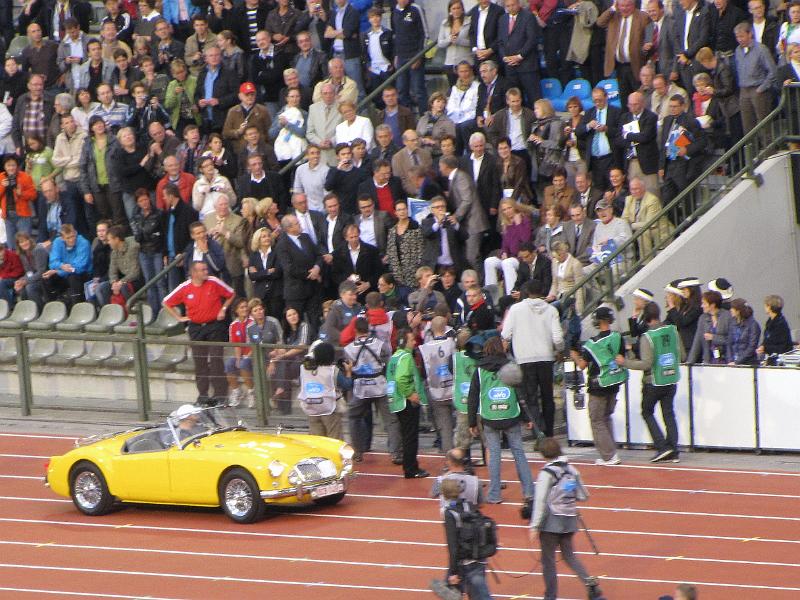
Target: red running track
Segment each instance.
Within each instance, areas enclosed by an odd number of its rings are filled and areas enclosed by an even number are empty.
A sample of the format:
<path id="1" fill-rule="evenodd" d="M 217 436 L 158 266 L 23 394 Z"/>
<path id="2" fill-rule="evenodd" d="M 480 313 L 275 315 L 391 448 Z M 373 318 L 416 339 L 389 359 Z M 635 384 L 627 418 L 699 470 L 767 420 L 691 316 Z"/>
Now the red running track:
<path id="1" fill-rule="evenodd" d="M 56 598 L 251 599 L 387 599 L 434 598 L 426 589 L 431 578 L 441 577 L 446 559 L 437 501 L 427 498 L 431 480 L 406 481 L 384 455 L 370 454 L 364 462 L 347 498 L 337 507 L 303 512 L 271 512 L 266 520 L 252 526 L 236 526 L 218 511 L 152 507 L 131 507 L 100 518 L 84 517 L 70 503 L 41 486 L 46 457 L 70 449 L 72 439 L 0 433 L 0 598 Z M 800 474 L 774 472 L 766 473 L 678 466 L 627 465 L 604 467 L 578 464 L 592 496 L 582 510 L 602 554 L 595 556 L 582 533 L 577 536 L 577 548 L 589 571 L 602 577 L 602 587 L 608 599 L 652 600 L 672 592 L 677 582 L 697 583 L 703 600 L 736 598 L 791 599 L 800 597 Z M 520 493 L 512 462 L 503 462 L 503 477 L 509 481 L 504 504 L 485 508 L 499 522 L 502 548 L 495 563 L 500 582 L 489 581 L 496 598 L 540 598 L 543 588 L 535 551 L 527 543 L 527 529 L 518 516 Z M 583 599 L 583 588 L 561 563 L 559 598 Z M 433 472 L 441 466 L 442 458 L 424 457 L 421 464 Z M 534 471 L 541 462 L 530 461 Z"/>

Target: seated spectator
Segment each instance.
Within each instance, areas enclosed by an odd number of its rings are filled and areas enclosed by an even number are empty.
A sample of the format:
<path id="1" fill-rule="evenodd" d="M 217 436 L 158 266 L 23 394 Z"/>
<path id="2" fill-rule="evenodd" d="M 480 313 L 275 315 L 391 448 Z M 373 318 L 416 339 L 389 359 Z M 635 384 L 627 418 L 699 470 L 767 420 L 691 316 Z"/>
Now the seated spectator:
<path id="1" fill-rule="evenodd" d="M 374 131 L 371 122 L 365 117 L 357 115 L 355 103 L 350 101 L 342 101 L 339 105 L 339 112 L 342 118 L 342 122 L 337 125 L 335 129 L 335 142 L 337 146 L 343 143 L 348 143 L 357 138 L 364 139 L 367 143 L 367 150 L 372 149 Z"/>
<path id="2" fill-rule="evenodd" d="M 283 210 L 289 205 L 287 192 L 280 175 L 274 171 L 265 171 L 263 158 L 258 153 L 248 156 L 247 163 L 247 172 L 237 179 L 237 190 L 239 199 L 246 197 L 261 198 L 270 197 Z"/>
<path id="3" fill-rule="evenodd" d="M 145 87 L 149 97 L 156 96 L 161 104 L 165 104 L 166 93 L 169 82 L 169 77 L 164 73 L 156 72 L 156 66 L 153 58 L 150 54 L 149 45 L 145 50 L 146 54 L 138 62 L 138 66 L 142 73 L 142 78 L 140 81 Z M 175 60 L 177 63 L 180 59 Z"/>
<path id="4" fill-rule="evenodd" d="M 64 204 L 71 201 L 65 197 L 62 201 L 62 193 L 60 193 L 56 182 L 52 179 L 46 179 L 42 182 L 40 198 L 42 200 L 37 207 L 37 214 L 38 218 L 37 229 L 38 233 L 37 242 L 49 242 L 59 235 L 61 226 L 66 219 L 69 214 L 74 222 L 74 207 L 71 208 L 72 214 L 64 208 Z"/>
<path id="5" fill-rule="evenodd" d="M 552 283 L 547 298 L 548 303 L 560 300 L 563 295 L 574 288 L 577 283 L 584 277 L 583 264 L 571 254 L 569 245 L 563 241 L 557 241 L 552 245 L 553 255 L 551 267 Z M 578 313 L 582 313 L 585 303 L 585 289 L 580 287 L 575 294 L 575 308 Z"/>
<path id="6" fill-rule="evenodd" d="M 245 79 L 245 53 L 237 44 L 236 36 L 228 29 L 218 32 L 215 42 L 222 52 L 222 64 L 227 70 L 236 74 L 237 78 L 241 81 Z"/>
<path id="7" fill-rule="evenodd" d="M 435 289 L 439 291 L 444 295 L 449 308 L 450 316 L 459 311 L 458 300 L 460 298 L 462 291 L 458 284 L 457 272 L 454 267 L 441 267 L 438 269 L 439 281 Z"/>
<path id="8" fill-rule="evenodd" d="M 439 278 L 434 273 L 433 269 L 427 266 L 422 266 L 417 269 L 415 274 L 416 284 L 416 288 L 408 295 L 408 304 L 413 311 L 421 313 L 432 312 L 435 306 L 440 303 L 446 303 L 446 299 L 440 291 L 433 290 Z"/>
<path id="9" fill-rule="evenodd" d="M 110 220 L 102 219 L 96 223 L 95 232 L 95 236 L 91 243 L 91 276 L 92 280 L 86 291 L 86 299 L 90 301 L 95 299 L 95 290 L 100 283 L 107 280 L 110 262 L 110 257 L 111 249 L 108 243 L 107 235 L 108 231 L 113 224 Z"/>
<path id="10" fill-rule="evenodd" d="M 563 224 L 564 214 L 560 204 L 555 204 L 545 211 L 543 224 L 537 230 L 534 240 L 534 244 L 538 252 L 549 259 L 552 258 L 552 245 L 557 241 L 563 241 L 564 237 L 564 231 Z"/>
<path id="11" fill-rule="evenodd" d="M 692 364 L 700 363 L 705 364 L 727 364 L 731 359 L 726 353 L 728 349 L 728 340 L 732 322 L 732 318 L 729 311 L 721 308 L 722 298 L 719 292 L 707 291 L 702 294 L 701 305 L 703 312 L 698 321 L 695 336 L 690 350 L 687 357 L 687 363 Z"/>
<path id="12" fill-rule="evenodd" d="M 142 284 L 141 273 L 141 268 L 139 260 L 139 245 L 133 236 L 125 237 L 125 229 L 119 226 L 112 226 L 108 231 L 108 244 L 111 250 L 109 268 L 108 279 L 100 284 L 96 291 L 97 303 L 102 306 L 111 302 L 122 305 L 133 294 L 136 288 Z M 114 296 L 123 298 L 115 300 Z"/>
<path id="13" fill-rule="evenodd" d="M 69 306 L 84 300 L 84 284 L 89 278 L 92 267 L 90 244 L 85 238 L 79 236 L 72 225 L 64 224 L 61 228 L 61 235 L 53 241 L 50 251 L 49 260 L 49 269 L 41 275 L 44 283 L 45 297 L 47 301 L 61 299 Z"/>
<path id="14" fill-rule="evenodd" d="M 273 240 L 277 239 L 278 235 L 282 232 L 281 219 L 283 215 L 277 203 L 271 198 L 267 197 L 259 201 L 256 207 L 256 211 L 260 224 L 268 229 L 273 236 Z"/>
<path id="15" fill-rule="evenodd" d="M 273 233 L 267 227 L 262 227 L 253 233 L 251 245 L 249 249 L 251 251 L 248 262 L 247 275 L 253 285 L 253 296 L 264 302 L 269 316 L 279 318 L 283 311 L 283 273 L 277 261 L 277 256 L 273 248 Z"/>
<path id="16" fill-rule="evenodd" d="M 191 124 L 199 126 L 201 122 L 199 114 L 193 101 L 197 83 L 197 78 L 195 74 L 190 74 L 186 64 L 181 59 L 176 59 L 169 65 L 172 78 L 166 88 L 164 98 L 164 109 L 169 112 L 171 128 L 177 132 L 184 132 L 186 127 Z M 144 82 L 140 82 L 143 87 Z"/>
<path id="17" fill-rule="evenodd" d="M 181 170 L 179 159 L 175 155 L 171 155 L 164 158 L 163 165 L 164 175 L 157 183 L 155 192 L 156 204 L 156 208 L 163 211 L 167 209 L 167 203 L 164 197 L 164 190 L 167 185 L 171 184 L 177 187 L 181 200 L 188 204 L 192 202 L 192 194 L 193 188 L 196 178 L 192 175 Z"/>
<path id="18" fill-rule="evenodd" d="M 437 91 L 430 95 L 428 102 L 428 110 L 422 115 L 417 123 L 416 129 L 422 148 L 430 151 L 433 158 L 441 155 L 440 141 L 445 136 L 456 137 L 456 125 L 445 112 L 448 99 L 443 93 Z"/>
<path id="19" fill-rule="evenodd" d="M 731 301 L 730 313 L 732 318 L 727 344 L 726 355 L 729 365 L 759 365 L 757 350 L 761 333 L 761 328 L 754 318 L 752 307 L 743 298 L 737 298 Z"/>
<path id="20" fill-rule="evenodd" d="M 514 301 L 519 300 L 522 288 L 525 283 L 531 280 L 539 282 L 544 290 L 549 290 L 551 286 L 553 277 L 551 267 L 551 262 L 547 257 L 541 256 L 532 242 L 526 242 L 521 244 L 517 253 L 519 264 L 516 274 L 517 275 L 515 285 L 511 288 L 506 287 L 506 293 L 509 294 Z"/>
<path id="21" fill-rule="evenodd" d="M 18 231 L 30 233 L 32 229 L 32 219 L 37 193 L 33 180 L 29 174 L 24 171 L 20 170 L 19 160 L 14 154 L 8 154 L 3 161 L 3 170 L 0 174 L 0 207 L 7 240 L 7 245 L 10 249 L 15 250 L 15 236 Z"/>
<path id="22" fill-rule="evenodd" d="M 396 153 L 392 159 L 392 173 L 402 181 L 406 194 L 411 195 L 415 190 L 414 183 L 410 180 L 409 173 L 411 168 L 416 167 L 431 168 L 432 164 L 432 159 L 430 151 L 424 148 L 419 148 L 419 136 L 415 129 L 410 129 L 403 132 L 402 137 L 404 148 Z"/>
<path id="23" fill-rule="evenodd" d="M 321 149 L 315 145 L 309 145 L 306 150 L 306 162 L 296 167 L 292 189 L 293 193 L 302 193 L 306 195 L 309 209 L 324 212 L 325 181 L 330 168 L 321 161 Z"/>
<path id="24" fill-rule="evenodd" d="M 44 273 L 49 270 L 49 261 L 48 250 L 51 242 L 36 244 L 31 236 L 24 232 L 18 232 L 15 238 L 17 248 L 22 267 L 22 273 L 14 283 L 14 291 L 20 300 L 33 300 L 41 311 L 44 304 L 44 291 L 42 278 Z"/>
<path id="25" fill-rule="evenodd" d="M 523 244 L 531 241 L 532 229 L 530 211 L 513 199 L 509 198 L 504 198 L 499 205 L 500 218 L 499 218 L 502 235 L 502 242 L 500 256 L 488 256 L 484 261 L 484 285 L 498 285 L 497 271 L 502 271 L 506 294 L 516 288 L 517 270 L 520 266 L 517 255 Z"/>
<path id="26" fill-rule="evenodd" d="M 592 253 L 590 257 L 591 265 L 584 267 L 584 273 L 590 273 L 611 252 L 622 246 L 633 235 L 627 221 L 615 216 L 612 205 L 605 198 L 596 205 L 596 212 L 598 216 L 592 242 Z M 629 247 L 611 266 L 616 271 L 624 269 L 631 263 L 633 256 L 633 248 Z"/>
<path id="27" fill-rule="evenodd" d="M 544 198 L 541 204 L 541 210 L 544 211 L 555 205 L 559 205 L 563 213 L 566 215 L 570 207 L 575 201 L 577 194 L 575 189 L 567 185 L 567 177 L 566 170 L 562 167 L 558 167 L 553 171 L 552 184 L 544 188 Z"/>
<path id="28" fill-rule="evenodd" d="M 325 183 L 325 188 L 329 191 L 336 194 L 339 199 L 343 213 L 353 217 L 358 211 L 357 199 L 358 190 L 362 182 L 370 176 L 362 169 L 354 167 L 351 147 L 348 143 L 336 144 L 336 155 L 339 163 L 328 172 Z"/>
<path id="29" fill-rule="evenodd" d="M 224 196 L 228 201 L 230 206 L 234 206 L 236 202 L 236 195 L 228 179 L 219 173 L 211 157 L 200 158 L 199 165 L 199 175 L 193 186 L 192 201 L 193 206 L 199 213 L 201 220 L 214 211 L 216 199 L 220 196 Z M 255 164 L 256 156 L 250 160 Z M 246 194 L 250 197 L 254 194 Z"/>
<path id="30" fill-rule="evenodd" d="M 212 133 L 207 137 L 205 148 L 200 157 L 208 157 L 212 159 L 215 166 L 219 173 L 230 181 L 235 181 L 239 173 L 235 154 L 226 147 L 220 134 L 216 133 Z"/>
<path id="31" fill-rule="evenodd" d="M 243 175 L 247 174 L 248 162 L 249 157 L 256 155 L 262 157 L 262 164 L 265 170 L 271 172 L 279 170 L 278 162 L 273 145 L 266 141 L 266 133 L 263 137 L 259 128 L 253 125 L 248 124 L 245 128 L 244 132 L 242 149 L 237 155 L 237 163 L 239 166 L 239 178 Z"/>
<path id="32" fill-rule="evenodd" d="M 135 241 L 139 244 L 139 260 L 143 281 L 148 282 L 158 274 L 165 265 L 165 221 L 163 212 L 157 209 L 153 204 L 148 191 L 144 189 L 138 189 L 135 194 L 136 208 L 131 220 L 131 227 Z M 153 310 L 153 315 L 158 314 L 163 299 L 167 294 L 167 278 L 163 278 L 147 290 L 148 302 Z"/>
<path id="33" fill-rule="evenodd" d="M 478 98 L 478 89 L 479 85 L 475 78 L 472 66 L 468 61 L 462 61 L 456 67 L 457 80 L 451 88 L 445 111 L 448 117 L 456 125 L 458 149 L 467 148 L 470 135 L 474 132 L 476 125 L 475 121 Z"/>
<path id="34" fill-rule="evenodd" d="M 206 216 L 203 220 L 205 226 L 211 239 L 217 242 L 222 248 L 226 266 L 233 288 L 239 296 L 245 297 L 244 285 L 243 254 L 247 240 L 244 239 L 244 221 L 241 216 L 231 211 L 230 205 L 225 197 L 218 196 L 214 204 L 214 211 Z"/>
<path id="35" fill-rule="evenodd" d="M 379 160 L 372 164 L 372 177 L 362 182 L 359 187 L 358 196 L 368 195 L 372 198 L 379 211 L 387 212 L 395 218 L 395 207 L 397 202 L 405 200 L 406 194 L 400 179 L 392 174 L 392 167 L 387 161 Z"/>
<path id="36" fill-rule="evenodd" d="M 591 245 L 594 231 L 596 224 L 594 220 L 587 219 L 586 210 L 582 205 L 576 202 L 570 208 L 569 212 L 570 220 L 565 224 L 563 229 L 564 235 L 564 240 L 569 245 L 570 253 L 576 258 L 585 266 L 589 264 L 590 260 Z"/>
<path id="37" fill-rule="evenodd" d="M 387 250 L 387 239 L 388 231 L 393 223 L 393 218 L 387 213 L 376 209 L 375 204 L 371 197 L 364 195 L 358 196 L 358 206 L 359 214 L 355 217 L 354 222 L 360 231 L 360 240 L 377 248 L 381 256 L 386 256 Z"/>
<path id="38" fill-rule="evenodd" d="M 625 173 L 622 168 L 615 167 L 609 170 L 608 176 L 611 187 L 606 190 L 603 197 L 612 206 L 615 216 L 621 216 L 624 209 L 626 199 L 630 193 L 627 182 Z"/>
<path id="39" fill-rule="evenodd" d="M 196 222 L 199 216 L 192 206 L 190 202 L 183 200 L 179 189 L 175 184 L 169 183 L 163 187 L 163 198 L 165 207 L 163 211 L 163 224 L 165 259 L 167 264 L 171 263 L 175 258 L 191 241 L 189 229 L 190 224 Z M 168 290 L 173 290 L 185 279 L 182 267 L 173 267 L 170 271 L 167 278 Z"/>
<path id="40" fill-rule="evenodd" d="M 502 138 L 496 142 L 496 149 L 501 171 L 500 180 L 504 197 L 512 199 L 526 205 L 530 205 L 534 198 L 530 185 L 530 177 L 524 160 L 518 156 L 514 155 L 511 148 L 511 142 L 506 138 Z"/>
<path id="41" fill-rule="evenodd" d="M 757 350 L 757 354 L 766 356 L 768 358 L 774 355 L 790 352 L 793 348 L 793 344 L 790 327 L 785 317 L 782 313 L 784 303 L 782 297 L 775 295 L 767 295 L 764 300 L 764 308 L 768 318 L 763 329 L 763 338 L 762 343 Z"/>
<path id="42" fill-rule="evenodd" d="M 389 230 L 387 238 L 387 256 L 389 268 L 401 286 L 412 287 L 415 282 L 415 273 L 422 260 L 424 242 L 419 224 L 415 221 L 409 218 L 409 208 L 406 199 L 400 199 L 395 204 L 395 216 L 397 220 Z"/>
<path id="43" fill-rule="evenodd" d="M 6 299 L 10 307 L 14 306 L 16 298 L 15 293 L 15 287 L 16 283 L 24 274 L 23 267 L 19 255 L 8 247 L 6 243 L 0 242 L 0 298 Z"/>
<path id="44" fill-rule="evenodd" d="M 263 105 L 256 103 L 256 86 L 250 82 L 244 82 L 239 87 L 239 96 L 240 103 L 234 106 L 228 111 L 223 128 L 223 138 L 230 143 L 235 154 L 240 157 L 248 144 L 245 136 L 246 130 L 250 127 L 256 128 L 261 140 L 267 140 L 272 119 L 268 111 Z M 245 166 L 240 165 L 240 175 Z"/>
<path id="45" fill-rule="evenodd" d="M 329 76 L 316 84 L 314 88 L 312 99 L 315 104 L 323 99 L 322 92 L 323 87 L 328 84 L 332 84 L 334 89 L 335 99 L 339 104 L 346 102 L 351 102 L 354 106 L 357 101 L 359 91 L 356 82 L 345 74 L 345 68 L 344 61 L 340 58 L 334 58 L 328 61 L 328 66 Z"/>
<path id="46" fill-rule="evenodd" d="M 297 89 L 290 89 L 286 96 L 286 105 L 281 108 L 269 131 L 270 138 L 275 139 L 274 148 L 279 166 L 283 167 L 303 155 L 307 146 L 306 133 L 308 114 L 301 106 L 301 92 Z"/>
<path id="47" fill-rule="evenodd" d="M 299 94 L 299 108 L 307 112 L 312 102 L 312 94 L 311 90 L 301 84 L 299 79 L 299 75 L 296 69 L 292 68 L 288 68 L 283 71 L 283 80 L 285 85 L 281 89 L 279 95 L 279 106 L 284 106 L 286 103 L 286 98 L 288 93 L 293 90 L 297 90 Z"/>
<path id="48" fill-rule="evenodd" d="M 191 266 L 194 262 L 201 261 L 207 265 L 209 275 L 216 277 L 228 283 L 232 280 L 227 269 L 224 251 L 221 245 L 209 236 L 207 227 L 202 222 L 194 222 L 189 227 L 191 240 L 184 250 L 184 259 L 185 279 L 190 276 Z"/>

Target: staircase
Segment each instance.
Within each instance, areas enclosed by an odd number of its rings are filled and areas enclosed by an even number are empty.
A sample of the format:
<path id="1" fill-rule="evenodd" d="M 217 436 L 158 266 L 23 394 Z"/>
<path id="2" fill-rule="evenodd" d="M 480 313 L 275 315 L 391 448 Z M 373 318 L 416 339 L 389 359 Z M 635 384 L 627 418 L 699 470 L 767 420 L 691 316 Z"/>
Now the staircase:
<path id="1" fill-rule="evenodd" d="M 615 302 L 615 292 L 659 253 L 683 233 L 742 180 L 750 179 L 760 186 L 760 177 L 754 170 L 774 153 L 786 147 L 787 143 L 800 141 L 800 83 L 784 87 L 777 107 L 751 131 L 720 157 L 713 161 L 703 173 L 628 240 L 605 258 L 591 273 L 583 277 L 565 296 L 565 300 L 574 297 L 579 290 L 583 290 L 586 299 L 581 317 L 589 316 L 602 302 Z M 651 249 L 641 253 L 640 239 L 648 235 L 654 242 Z M 662 227 L 665 216 L 671 222 L 672 228 Z"/>

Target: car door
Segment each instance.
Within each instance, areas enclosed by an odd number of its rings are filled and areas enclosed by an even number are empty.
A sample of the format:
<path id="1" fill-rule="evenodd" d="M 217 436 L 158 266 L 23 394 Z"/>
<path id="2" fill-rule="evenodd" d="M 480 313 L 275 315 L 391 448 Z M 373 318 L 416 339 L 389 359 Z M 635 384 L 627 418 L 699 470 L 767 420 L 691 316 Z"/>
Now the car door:
<path id="1" fill-rule="evenodd" d="M 120 452 L 113 460 L 113 473 L 109 481 L 112 493 L 123 501 L 137 502 L 168 503 L 172 502 L 169 467 L 169 456 L 178 449 L 171 447 L 167 449 L 135 453 Z"/>
<path id="2" fill-rule="evenodd" d="M 182 449 L 176 448 L 169 456 L 169 462 L 171 493 L 176 503 L 202 505 L 218 505 L 217 481 L 224 466 L 220 461 L 220 455 L 215 451 L 214 436 L 210 436 L 190 443 Z"/>

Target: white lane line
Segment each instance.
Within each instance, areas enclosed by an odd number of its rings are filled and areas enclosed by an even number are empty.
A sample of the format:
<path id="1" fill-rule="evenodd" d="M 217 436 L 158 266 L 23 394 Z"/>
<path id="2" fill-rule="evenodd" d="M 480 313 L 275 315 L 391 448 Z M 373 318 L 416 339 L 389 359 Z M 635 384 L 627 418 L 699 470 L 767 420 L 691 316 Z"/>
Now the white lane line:
<path id="1" fill-rule="evenodd" d="M 30 455 L 20 454 L 16 454 L 0 453 L 0 458 L 7 458 L 30 459 L 37 459 L 48 460 L 52 458 L 52 456 Z"/>
<path id="2" fill-rule="evenodd" d="M 7 479 L 35 480 L 43 481 L 43 476 L 30 476 L 16 475 L 0 474 L 0 478 Z"/>
<path id="3" fill-rule="evenodd" d="M 0 563 L 0 568 L 101 574 L 110 575 L 129 575 L 220 582 L 255 583 L 277 585 L 293 585 L 307 587 L 321 587 L 328 588 L 410 592 L 418 593 L 422 592 L 431 593 L 426 589 L 383 586 L 375 586 L 351 584 L 340 584 L 325 582 L 300 582 L 241 577 L 224 576 L 218 577 L 206 575 L 111 569 L 88 568 L 82 567 L 62 567 L 50 565 L 39 565 L 4 563 Z M 701 582 L 691 581 L 686 583 L 708 587 L 782 591 L 800 591 L 800 587 L 774 586 L 717 582 Z M 603 579 L 611 581 L 620 581 L 638 583 L 675 584 L 680 582 L 673 580 L 636 578 L 628 577 L 612 577 L 604 574 Z M 509 598 L 517 598 L 518 596 L 494 594 L 498 597 Z M 575 574 L 564 574 L 565 577 L 576 578 Z M 532 573 L 538 575 L 542 573 Z"/>
<path id="4" fill-rule="evenodd" d="M 53 595 L 76 596 L 84 598 L 107 598 L 129 600 L 182 600 L 179 598 L 166 598 L 163 597 L 135 595 L 137 596 L 115 594 L 104 592 L 100 593 L 90 592 L 79 592 L 60 590 L 50 590 L 26 588 L 4 587 L 0 587 L 0 592 L 4 591 L 18 593 L 28 593 L 40 595 Z"/>
<path id="5" fill-rule="evenodd" d="M 276 538 L 316 540 L 336 541 L 375 544 L 406 545 L 414 545 L 434 547 L 444 547 L 442 543 L 407 540 L 382 539 L 378 538 L 359 538 L 315 535 L 287 534 L 234 530 L 228 530 L 128 524 L 124 525 L 90 522 L 80 522 L 53 520 L 0 517 L 0 522 L 6 522 L 63 526 L 90 527 L 117 529 L 123 528 L 132 530 L 155 531 L 168 531 L 172 532 Z M 779 539 L 773 538 L 725 536 L 638 531 L 597 529 L 593 528 L 591 533 L 603 533 L 613 535 L 627 535 L 643 537 L 657 537 L 687 539 L 697 539 L 754 543 L 800 544 L 800 540 Z M 529 548 L 518 549 L 504 547 L 505 550 L 520 551 L 530 551 Z"/>
<path id="6" fill-rule="evenodd" d="M 43 439 L 68 440 L 76 440 L 81 438 L 76 437 L 55 435 L 33 434 L 5 433 L 0 433 L 0 437 L 16 437 L 20 438 Z"/>
<path id="7" fill-rule="evenodd" d="M 26 497 L 4 496 L 0 496 L 0 500 L 16 501 L 37 502 L 65 503 L 71 503 L 71 501 L 66 499 L 54 498 L 38 498 Z"/>

